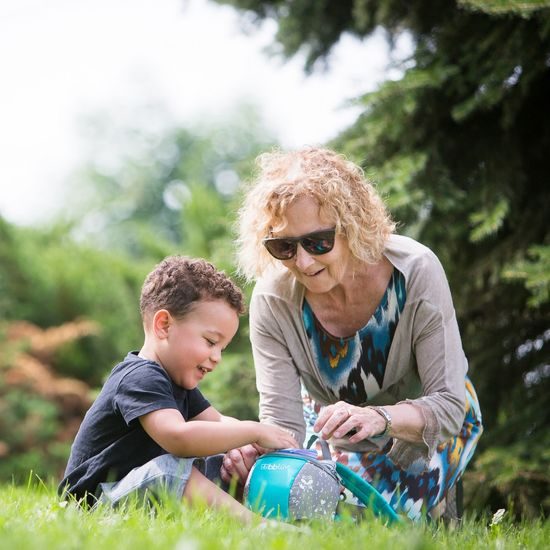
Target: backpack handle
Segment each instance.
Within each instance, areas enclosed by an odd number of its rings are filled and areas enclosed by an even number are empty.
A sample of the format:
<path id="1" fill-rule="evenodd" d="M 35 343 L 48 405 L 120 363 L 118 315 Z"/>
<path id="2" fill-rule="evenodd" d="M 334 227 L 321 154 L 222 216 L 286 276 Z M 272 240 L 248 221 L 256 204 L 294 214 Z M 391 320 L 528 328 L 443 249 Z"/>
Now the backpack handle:
<path id="1" fill-rule="evenodd" d="M 402 521 L 392 507 L 386 500 L 374 487 L 355 472 L 348 467 L 341 463 L 335 462 L 336 468 L 341 484 L 363 503 L 364 505 L 372 510 L 375 516 L 385 518 L 390 524 Z M 329 445 L 326 440 L 320 438 L 314 434 L 310 438 L 307 444 L 308 450 L 317 441 L 319 441 L 323 459 L 332 461 Z"/>
<path id="2" fill-rule="evenodd" d="M 330 448 L 326 440 L 319 438 L 317 435 L 313 434 L 310 438 L 307 444 L 306 449 L 310 449 L 313 444 L 317 441 L 319 442 L 323 459 L 326 460 L 332 461 L 332 457 L 331 455 Z"/>

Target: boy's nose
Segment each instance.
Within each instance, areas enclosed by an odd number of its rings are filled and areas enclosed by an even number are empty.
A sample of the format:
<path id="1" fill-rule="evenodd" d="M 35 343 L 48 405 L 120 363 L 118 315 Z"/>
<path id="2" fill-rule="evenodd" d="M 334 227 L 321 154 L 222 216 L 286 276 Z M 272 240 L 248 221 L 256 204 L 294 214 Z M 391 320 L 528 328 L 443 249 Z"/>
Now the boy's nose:
<path id="1" fill-rule="evenodd" d="M 221 359 L 221 352 L 220 350 L 212 349 L 212 351 L 210 355 L 210 359 L 211 361 L 214 365 L 215 366 L 218 364 Z"/>

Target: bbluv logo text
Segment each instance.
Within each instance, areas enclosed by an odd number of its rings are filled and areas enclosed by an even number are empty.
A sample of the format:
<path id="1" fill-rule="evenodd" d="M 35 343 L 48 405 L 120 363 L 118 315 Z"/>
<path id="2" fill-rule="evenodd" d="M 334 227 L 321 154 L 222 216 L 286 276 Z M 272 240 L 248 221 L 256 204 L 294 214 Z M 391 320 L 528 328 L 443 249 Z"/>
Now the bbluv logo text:
<path id="1" fill-rule="evenodd" d="M 275 463 L 267 463 L 259 465 L 261 470 L 278 471 L 288 470 L 289 469 L 289 465 L 287 464 Z"/>

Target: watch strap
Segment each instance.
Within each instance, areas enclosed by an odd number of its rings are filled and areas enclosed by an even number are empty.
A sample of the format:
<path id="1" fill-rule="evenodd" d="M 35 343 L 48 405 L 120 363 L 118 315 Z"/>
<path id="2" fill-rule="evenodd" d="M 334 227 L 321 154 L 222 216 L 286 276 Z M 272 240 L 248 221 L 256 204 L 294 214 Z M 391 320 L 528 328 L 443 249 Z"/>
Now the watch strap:
<path id="1" fill-rule="evenodd" d="M 392 420 L 391 416 L 387 410 L 383 407 L 377 406 L 368 406 L 373 410 L 379 414 L 384 419 L 386 423 L 385 428 L 381 433 L 376 435 L 375 437 L 389 437 L 392 424 Z"/>

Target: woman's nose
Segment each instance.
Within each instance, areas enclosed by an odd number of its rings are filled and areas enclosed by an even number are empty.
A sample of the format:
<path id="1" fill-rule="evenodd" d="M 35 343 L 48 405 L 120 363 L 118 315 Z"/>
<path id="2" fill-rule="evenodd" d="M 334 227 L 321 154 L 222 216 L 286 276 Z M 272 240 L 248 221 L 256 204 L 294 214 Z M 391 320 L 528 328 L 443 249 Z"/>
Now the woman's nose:
<path id="1" fill-rule="evenodd" d="M 303 249 L 301 245 L 298 245 L 295 258 L 295 264 L 297 268 L 303 271 L 315 261 L 310 254 Z"/>

